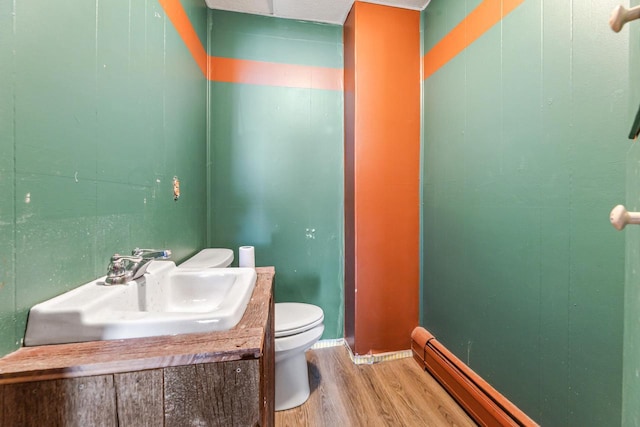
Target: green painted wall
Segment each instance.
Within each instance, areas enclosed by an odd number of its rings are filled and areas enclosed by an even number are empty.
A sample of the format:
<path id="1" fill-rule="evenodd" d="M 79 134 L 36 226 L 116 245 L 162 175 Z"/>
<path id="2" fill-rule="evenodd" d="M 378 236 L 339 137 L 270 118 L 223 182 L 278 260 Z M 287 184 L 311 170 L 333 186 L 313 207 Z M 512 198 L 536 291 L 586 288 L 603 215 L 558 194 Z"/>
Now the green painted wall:
<path id="1" fill-rule="evenodd" d="M 13 48 L 15 41 L 11 16 L 13 3 L 6 0 L 0 0 L 0 101 L 0 154 L 0 192 L 5 196 L 0 204 L 0 356 L 9 352 L 18 346 L 16 333 L 15 270 L 14 256 L 15 250 L 15 238 L 14 188 L 15 184 L 14 171 L 14 125 L 13 96 L 14 88 L 7 77 L 13 75 Z"/>
<path id="2" fill-rule="evenodd" d="M 616 426 L 621 424 L 624 267 L 624 234 L 615 231 L 608 222 L 609 210 L 625 198 L 625 156 L 630 147 L 626 137 L 629 126 L 629 58 L 625 34 L 615 35 L 606 25 L 616 0 L 597 2 L 528 0 L 424 83 L 423 272 L 423 316 L 426 327 L 466 363 L 543 426 Z M 481 2 L 477 0 L 459 1 L 433 0 L 423 14 L 424 44 L 426 52 Z"/>
<path id="3" fill-rule="evenodd" d="M 30 306 L 105 274 L 109 258 L 115 252 L 125 253 L 137 246 L 171 248 L 175 259 L 180 261 L 206 244 L 206 82 L 157 0 L 129 2 L 90 2 L 66 0 L 55 2 L 18 2 L 0 0 L 0 191 L 3 196 L 0 207 L 0 356 L 18 348 L 23 337 Z M 199 35 L 205 40 L 207 11 L 200 0 L 182 0 Z M 181 178 L 182 198 L 174 203 L 172 196 L 172 176 Z"/>
<path id="4" fill-rule="evenodd" d="M 625 229 L 626 243 L 624 333 L 623 372 L 623 400 L 622 423 L 623 427 L 640 427 L 640 227 L 631 226 Z M 630 64 L 629 62 L 630 86 L 628 125 L 630 126 L 640 103 L 640 81 L 638 77 L 640 69 L 640 27 L 636 22 L 624 27 L 628 35 Z M 629 211 L 640 211 L 640 148 L 636 142 L 631 147 L 627 154 L 626 165 L 626 192 L 625 205 Z M 632 6 L 640 4 L 638 0 L 630 2 Z M 621 41 L 620 48 L 625 48 Z"/>
<path id="5" fill-rule="evenodd" d="M 325 339 L 343 337 L 343 96 L 341 91 L 279 87 L 216 82 L 210 84 L 209 136 L 210 140 L 210 190 L 209 245 L 234 248 L 237 259 L 239 245 L 253 245 L 256 249 L 256 264 L 276 266 L 276 301 L 308 302 L 322 307 L 325 313 Z M 209 11 L 209 54 L 214 56 L 292 64 L 341 68 L 343 63 L 342 27 L 219 11 Z"/>

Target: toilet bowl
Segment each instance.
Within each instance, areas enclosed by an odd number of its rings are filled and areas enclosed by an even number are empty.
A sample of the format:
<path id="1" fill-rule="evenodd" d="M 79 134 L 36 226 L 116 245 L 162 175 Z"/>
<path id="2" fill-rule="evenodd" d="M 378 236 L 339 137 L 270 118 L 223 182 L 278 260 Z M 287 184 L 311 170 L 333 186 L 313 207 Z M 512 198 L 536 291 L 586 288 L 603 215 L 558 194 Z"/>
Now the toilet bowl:
<path id="1" fill-rule="evenodd" d="M 302 404 L 308 399 L 310 392 L 307 363 L 305 353 L 310 348 L 320 339 L 324 330 L 323 320 L 324 316 L 321 308 L 310 304 L 286 302 L 288 303 L 275 303 L 275 410 L 279 411 L 293 408 Z"/>

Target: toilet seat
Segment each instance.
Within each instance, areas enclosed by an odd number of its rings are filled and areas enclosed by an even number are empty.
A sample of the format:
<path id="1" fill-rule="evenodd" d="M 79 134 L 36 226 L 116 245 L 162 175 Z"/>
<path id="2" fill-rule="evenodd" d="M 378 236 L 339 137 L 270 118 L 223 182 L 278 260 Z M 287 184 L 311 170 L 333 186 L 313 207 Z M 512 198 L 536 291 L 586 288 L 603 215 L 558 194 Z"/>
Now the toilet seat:
<path id="1" fill-rule="evenodd" d="M 319 307 L 310 304 L 300 303 L 275 303 L 275 338 L 287 337 L 293 335 L 302 333 L 322 324 L 324 317 L 323 310 Z"/>

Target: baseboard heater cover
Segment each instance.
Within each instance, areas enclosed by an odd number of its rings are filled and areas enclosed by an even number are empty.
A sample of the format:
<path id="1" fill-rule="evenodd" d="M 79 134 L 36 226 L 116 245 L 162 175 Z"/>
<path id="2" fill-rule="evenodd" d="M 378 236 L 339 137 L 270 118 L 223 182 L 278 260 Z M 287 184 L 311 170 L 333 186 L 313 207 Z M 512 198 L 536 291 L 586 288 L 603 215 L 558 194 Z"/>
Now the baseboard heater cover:
<path id="1" fill-rule="evenodd" d="M 430 333 L 422 327 L 416 327 L 411 334 L 412 344 L 412 351 L 414 359 L 436 379 L 479 425 L 488 427 L 499 426 L 521 426 L 528 427 L 539 426 L 534 421 L 491 386 L 448 350 Z"/>

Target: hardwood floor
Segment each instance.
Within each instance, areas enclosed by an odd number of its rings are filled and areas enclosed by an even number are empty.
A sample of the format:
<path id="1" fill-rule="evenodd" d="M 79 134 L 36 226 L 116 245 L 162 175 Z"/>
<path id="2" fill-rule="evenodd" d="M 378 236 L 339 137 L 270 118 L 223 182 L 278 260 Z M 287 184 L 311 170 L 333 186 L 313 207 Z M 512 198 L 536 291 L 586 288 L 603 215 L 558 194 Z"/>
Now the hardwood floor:
<path id="1" fill-rule="evenodd" d="M 308 351 L 307 358 L 309 365 L 311 396 L 305 404 L 289 410 L 276 412 L 275 423 L 279 427 L 308 426 L 346 427 L 351 426 L 477 426 L 474 422 L 427 372 L 421 370 L 417 363 L 411 358 L 407 358 L 383 362 L 372 365 L 356 365 L 351 362 L 346 348 L 340 346 Z"/>

